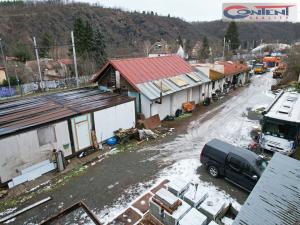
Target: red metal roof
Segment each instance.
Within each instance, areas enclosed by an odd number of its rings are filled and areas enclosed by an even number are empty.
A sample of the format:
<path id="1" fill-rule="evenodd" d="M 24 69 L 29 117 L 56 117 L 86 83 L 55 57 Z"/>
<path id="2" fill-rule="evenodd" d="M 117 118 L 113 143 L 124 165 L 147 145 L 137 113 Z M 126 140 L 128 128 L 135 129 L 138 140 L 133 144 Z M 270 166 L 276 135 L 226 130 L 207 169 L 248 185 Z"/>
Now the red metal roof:
<path id="1" fill-rule="evenodd" d="M 221 61 L 217 62 L 217 64 L 224 65 L 224 74 L 228 76 L 228 75 L 232 75 L 247 71 L 249 70 L 247 66 L 243 64 L 237 62 L 225 61 Z"/>
<path id="2" fill-rule="evenodd" d="M 177 55 L 173 55 L 169 56 L 165 56 L 148 58 L 141 58 L 119 59 L 110 60 L 107 64 L 102 67 L 100 71 L 96 73 L 93 79 L 94 82 L 98 80 L 106 69 L 110 65 L 120 72 L 121 75 L 132 85 L 137 88 L 136 84 L 142 83 L 154 80 L 157 80 L 178 75 L 193 72 L 192 67 L 185 61 Z"/>

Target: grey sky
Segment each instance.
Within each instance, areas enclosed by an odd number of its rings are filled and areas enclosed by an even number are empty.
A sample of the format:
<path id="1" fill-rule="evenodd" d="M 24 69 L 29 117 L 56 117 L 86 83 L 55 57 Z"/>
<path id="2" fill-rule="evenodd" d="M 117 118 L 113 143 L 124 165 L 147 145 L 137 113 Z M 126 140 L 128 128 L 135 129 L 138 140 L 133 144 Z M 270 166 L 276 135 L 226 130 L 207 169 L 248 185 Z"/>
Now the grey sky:
<path id="1" fill-rule="evenodd" d="M 235 0 L 231 1 L 219 0 L 79 0 L 82 2 L 89 2 L 94 3 L 96 2 L 104 6 L 109 7 L 116 7 L 121 8 L 126 10 L 149 11 L 153 11 L 159 14 L 164 15 L 169 15 L 179 17 L 184 19 L 188 21 L 208 21 L 221 19 L 222 15 L 222 2 L 246 2 L 257 3 L 255 2 L 264 3 L 294 3 L 297 1 L 289 0 L 255 0 L 247 1 Z M 300 17 L 300 10 L 298 4 L 298 22 Z"/>

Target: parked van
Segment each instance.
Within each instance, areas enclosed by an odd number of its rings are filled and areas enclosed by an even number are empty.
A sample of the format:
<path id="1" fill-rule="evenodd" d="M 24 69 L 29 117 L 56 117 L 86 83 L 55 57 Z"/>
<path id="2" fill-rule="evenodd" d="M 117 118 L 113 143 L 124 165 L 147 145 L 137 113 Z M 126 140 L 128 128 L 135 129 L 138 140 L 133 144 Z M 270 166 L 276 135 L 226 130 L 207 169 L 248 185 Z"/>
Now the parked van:
<path id="1" fill-rule="evenodd" d="M 255 153 L 245 149 L 241 148 L 235 146 L 217 139 L 214 139 L 205 144 L 202 150 L 200 157 L 201 162 L 208 170 L 211 176 L 215 177 L 222 176 L 229 181 L 235 184 L 245 190 L 250 192 L 254 187 L 256 183 L 262 174 L 268 163 Z"/>

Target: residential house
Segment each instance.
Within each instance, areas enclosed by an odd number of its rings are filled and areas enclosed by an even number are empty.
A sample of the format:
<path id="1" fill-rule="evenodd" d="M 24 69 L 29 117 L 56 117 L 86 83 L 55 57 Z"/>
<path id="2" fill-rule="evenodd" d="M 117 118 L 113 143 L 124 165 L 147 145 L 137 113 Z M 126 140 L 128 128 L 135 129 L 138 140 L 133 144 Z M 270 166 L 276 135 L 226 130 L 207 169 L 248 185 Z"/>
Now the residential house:
<path id="1" fill-rule="evenodd" d="M 262 224 L 266 225 L 283 224 L 295 225 L 299 224 L 300 218 L 300 178 L 299 174 L 300 168 L 300 161 L 284 155 L 280 153 L 275 153 L 275 154 L 270 161 L 265 170 L 247 199 L 234 221 L 232 225 L 255 225 Z M 250 171 L 250 176 L 252 175 L 252 171 Z"/>
<path id="2" fill-rule="evenodd" d="M 72 60 L 67 60 L 67 59 L 55 61 L 56 60 L 46 58 L 42 58 L 41 60 L 40 58 L 40 66 L 43 80 L 56 80 L 66 78 L 69 74 L 70 68 L 68 67 L 72 62 Z M 36 79 L 39 79 L 39 73 L 38 68 L 37 61 L 33 60 L 34 61 L 27 61 L 25 65 L 33 75 Z"/>
<path id="3" fill-rule="evenodd" d="M 245 65 L 240 63 L 228 61 L 218 61 L 214 63 L 197 64 L 193 64 L 194 69 L 202 72 L 211 80 L 211 84 L 209 88 L 209 93 L 212 94 L 217 92 L 218 91 L 223 92 L 227 92 L 229 87 L 232 85 L 243 85 L 247 83 L 250 77 L 249 76 L 249 68 Z"/>
<path id="4" fill-rule="evenodd" d="M 6 78 L 5 67 L 1 67 L 0 65 L 0 86 L 2 84 L 5 79 L 6 81 Z"/>
<path id="5" fill-rule="evenodd" d="M 193 101 L 198 104 L 204 100 L 204 98 L 209 96 L 208 89 L 210 80 L 201 71 L 195 72 L 190 64 L 185 61 L 177 55 L 148 58 L 115 59 L 110 60 L 93 76 L 93 81 L 98 83 L 100 89 L 104 91 L 111 91 L 127 95 L 136 98 L 136 112 L 144 114 L 146 118 L 154 115 L 159 114 L 161 120 L 169 115 L 174 115 L 177 110 L 182 108 L 182 104 L 186 102 Z"/>
<path id="6" fill-rule="evenodd" d="M 78 89 L 69 91 L 51 94 L 39 97 L 8 102 L 0 104 L 0 147 L 1 151 L 0 164 L 0 184 L 6 182 L 19 175 L 21 170 L 28 168 L 50 158 L 53 149 L 58 149 L 63 151 L 65 157 L 69 158 L 95 146 L 96 141 L 99 143 L 113 136 L 115 131 L 121 128 L 127 129 L 135 126 L 135 119 L 136 119 L 134 99 L 116 94 L 112 93 L 103 93 L 97 89 Z"/>

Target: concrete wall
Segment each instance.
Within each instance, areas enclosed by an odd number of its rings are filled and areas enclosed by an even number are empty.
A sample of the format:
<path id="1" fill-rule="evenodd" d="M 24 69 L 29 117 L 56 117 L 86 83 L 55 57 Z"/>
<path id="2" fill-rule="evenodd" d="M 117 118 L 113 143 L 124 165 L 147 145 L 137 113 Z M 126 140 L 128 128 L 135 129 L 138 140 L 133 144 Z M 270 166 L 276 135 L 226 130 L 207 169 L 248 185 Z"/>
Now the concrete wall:
<path id="1" fill-rule="evenodd" d="M 53 148 L 64 150 L 65 157 L 72 154 L 67 120 L 62 122 L 58 123 L 49 126 L 53 126 L 55 133 L 56 140 L 55 141 L 41 146 L 39 140 L 38 133 L 38 129 L 26 132 L 0 139 L 0 149 L 1 153 L 0 162 L 0 178 L 2 183 L 8 181 L 14 177 L 20 175 L 21 170 L 47 159 L 50 159 Z"/>
<path id="2" fill-rule="evenodd" d="M 105 109 L 95 112 L 94 113 L 94 120 L 97 139 L 98 143 L 115 135 L 112 133 L 120 128 L 128 129 L 127 128 L 135 127 L 135 108 L 134 101 L 133 101 L 126 103 Z"/>

